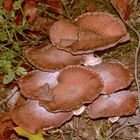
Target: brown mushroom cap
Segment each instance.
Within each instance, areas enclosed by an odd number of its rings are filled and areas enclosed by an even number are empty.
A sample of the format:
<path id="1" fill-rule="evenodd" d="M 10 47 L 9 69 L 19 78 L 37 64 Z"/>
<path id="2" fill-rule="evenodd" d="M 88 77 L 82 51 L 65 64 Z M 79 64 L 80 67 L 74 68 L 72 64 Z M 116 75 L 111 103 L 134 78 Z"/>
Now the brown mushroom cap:
<path id="1" fill-rule="evenodd" d="M 96 73 L 91 71 L 87 68 L 80 66 L 68 66 L 59 73 L 58 80 L 59 84 L 54 88 L 51 94 L 54 96 L 54 100 L 52 101 L 45 101 L 41 100 L 40 103 L 40 105 L 44 106 L 48 111 L 52 112 L 65 111 L 69 111 L 81 107 L 83 104 L 92 102 L 94 99 L 98 97 L 102 88 L 103 87 L 102 82 L 99 77 Z"/>
<path id="2" fill-rule="evenodd" d="M 60 126 L 65 122 L 71 119 L 73 115 L 73 113 L 71 112 L 67 112 L 53 113 L 49 112 L 43 107 L 39 106 L 39 102 L 38 101 L 28 100 L 24 105 L 17 107 L 12 111 L 12 120 L 20 127 L 31 133 L 35 134 L 40 129 L 45 128 L 47 129 L 56 128 Z"/>
<path id="3" fill-rule="evenodd" d="M 45 99 L 49 100 L 49 97 L 51 101 L 53 97 L 52 98 L 49 94 L 48 96 L 48 91 L 53 88 L 58 84 L 57 79 L 57 77 L 59 73 L 58 71 L 53 73 L 38 71 L 40 70 L 35 70 L 37 71 L 33 71 L 28 73 L 24 76 L 19 79 L 18 84 L 20 88 L 21 94 L 28 98 L 36 100 L 37 98 L 37 100 L 41 99 L 45 100 Z"/>
<path id="4" fill-rule="evenodd" d="M 82 27 L 80 28 L 88 29 L 92 31 L 95 31 L 95 33 L 101 34 L 101 35 L 110 37 L 115 36 L 126 35 L 127 33 L 124 23 L 117 17 L 116 17 L 113 15 L 109 13 L 103 12 L 93 12 L 95 13 L 90 12 L 92 13 L 88 12 L 90 13 L 85 13 L 82 15 L 75 19 L 75 23 L 76 25 Z"/>
<path id="5" fill-rule="evenodd" d="M 50 40 L 51 42 L 54 46 L 59 45 L 66 46 L 71 44 L 77 40 L 77 28 L 74 24 L 67 20 L 63 20 L 65 19 L 61 20 L 60 20 L 55 23 L 50 29 L 49 36 L 50 34 Z"/>
<path id="6" fill-rule="evenodd" d="M 94 71 L 100 76 L 103 81 L 104 85 L 102 93 L 105 94 L 110 94 L 116 91 L 121 89 L 126 88 L 132 83 L 133 79 L 133 75 L 131 71 L 126 67 L 118 61 L 116 60 L 109 60 L 111 61 L 104 62 L 99 64 L 94 67 L 93 68 Z"/>
<path id="7" fill-rule="evenodd" d="M 75 26 L 76 24 L 78 28 L 79 26 L 78 36 L 78 40 L 72 44 L 67 46 L 59 45 L 55 46 L 58 47 L 59 49 L 63 49 L 72 53 L 75 54 L 90 53 L 98 50 L 102 50 L 110 48 L 115 46 L 116 44 L 124 42 L 130 39 L 130 38 L 122 21 L 117 17 L 108 13 L 102 12 L 97 12 L 93 13 L 86 13 L 78 17 L 75 21 Z"/>
<path id="8" fill-rule="evenodd" d="M 91 104 L 88 106 L 89 110 L 89 116 L 92 118 L 110 117 L 117 116 L 124 116 L 133 114 L 138 106 L 138 99 L 137 95 L 130 92 L 131 91 L 123 90 L 125 91 L 120 91 L 110 95 L 102 95 Z"/>
<path id="9" fill-rule="evenodd" d="M 75 56 L 70 53 L 66 52 L 67 51 L 58 50 L 57 48 L 53 47 L 49 48 L 48 46 L 43 47 L 41 46 L 37 46 L 39 47 L 30 48 L 25 51 L 25 56 L 28 61 L 37 68 L 41 70 L 48 71 L 52 71 L 60 69 L 69 65 L 76 65 L 85 64 L 83 63 L 87 62 L 88 58 L 92 58 L 91 57 L 90 55 L 77 55 Z"/>

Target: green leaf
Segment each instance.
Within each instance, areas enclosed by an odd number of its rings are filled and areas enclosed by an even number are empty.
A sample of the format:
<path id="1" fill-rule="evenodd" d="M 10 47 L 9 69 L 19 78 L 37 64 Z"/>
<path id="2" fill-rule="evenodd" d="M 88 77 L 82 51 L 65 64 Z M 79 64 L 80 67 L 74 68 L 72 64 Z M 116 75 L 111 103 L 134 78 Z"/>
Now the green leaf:
<path id="1" fill-rule="evenodd" d="M 25 130 L 19 127 L 14 127 L 14 129 L 18 135 L 28 138 L 30 140 L 45 140 L 45 138 L 43 138 L 43 135 L 45 135 L 45 132 L 43 131 L 41 131 L 36 134 L 32 134 Z"/>
<path id="2" fill-rule="evenodd" d="M 4 52 L 3 53 L 3 59 L 12 60 L 15 56 L 15 52 L 12 50 L 8 50 Z"/>
<path id="3" fill-rule="evenodd" d="M 12 47 L 13 47 L 15 51 L 19 52 L 21 49 L 22 48 L 20 48 L 18 43 L 14 43 Z"/>
<path id="4" fill-rule="evenodd" d="M 21 8 L 21 4 L 22 4 L 24 0 L 17 0 L 19 1 L 15 1 L 13 5 L 13 7 L 15 10 L 19 10 Z"/>
<path id="5" fill-rule="evenodd" d="M 5 10 L 1 9 L 0 8 L 0 13 L 1 15 L 6 16 L 6 14 Z"/>
<path id="6" fill-rule="evenodd" d="M 3 83 L 3 84 L 7 84 L 11 82 L 15 77 L 15 72 L 12 70 L 11 70 L 4 76 Z"/>
<path id="7" fill-rule="evenodd" d="M 16 68 L 15 73 L 19 75 L 24 74 L 28 73 L 27 72 L 25 68 L 24 67 L 20 67 L 20 66 Z"/>
<path id="8" fill-rule="evenodd" d="M 0 69 L 1 67 L 4 71 L 4 73 L 8 73 L 11 69 L 12 66 L 11 61 L 10 61 L 6 59 L 1 58 L 0 61 Z"/>
<path id="9" fill-rule="evenodd" d="M 10 17 L 12 18 L 16 18 L 16 13 L 13 9 L 10 13 Z"/>
<path id="10" fill-rule="evenodd" d="M 8 40 L 7 35 L 7 33 L 3 30 L 1 30 L 0 33 L 0 41 L 4 41 Z"/>

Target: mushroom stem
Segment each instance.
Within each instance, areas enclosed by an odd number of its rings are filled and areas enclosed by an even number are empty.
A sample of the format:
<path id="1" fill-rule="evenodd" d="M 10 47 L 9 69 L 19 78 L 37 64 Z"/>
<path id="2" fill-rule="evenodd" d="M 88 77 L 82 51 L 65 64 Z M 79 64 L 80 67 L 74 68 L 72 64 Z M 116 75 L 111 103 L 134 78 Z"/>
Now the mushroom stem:
<path id="1" fill-rule="evenodd" d="M 73 111 L 73 115 L 78 116 L 82 114 L 85 110 L 86 106 L 85 108 L 85 105 L 82 106 L 78 109 Z"/>
<path id="2" fill-rule="evenodd" d="M 94 54 L 89 54 L 91 55 L 87 55 L 87 57 L 85 59 L 84 65 L 87 66 L 94 66 L 98 64 L 102 63 L 102 59 L 99 57 L 95 57 Z"/>

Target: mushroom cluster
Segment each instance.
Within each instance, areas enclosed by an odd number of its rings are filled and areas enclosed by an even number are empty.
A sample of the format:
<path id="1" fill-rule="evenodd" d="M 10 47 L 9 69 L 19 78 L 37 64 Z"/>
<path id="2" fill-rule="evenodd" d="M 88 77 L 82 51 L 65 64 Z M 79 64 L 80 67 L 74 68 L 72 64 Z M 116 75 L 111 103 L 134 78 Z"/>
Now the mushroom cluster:
<path id="1" fill-rule="evenodd" d="M 18 84 L 22 95 L 28 99 L 25 104 L 14 108 L 12 112 L 12 119 L 17 125 L 34 134 L 40 129 L 47 129 L 56 128 L 72 118 L 75 115 L 79 115 L 83 112 L 85 108 L 84 106 L 88 106 L 89 117 L 93 119 L 103 117 L 124 116 L 133 114 L 138 106 L 137 95 L 128 90 L 129 87 L 133 80 L 133 75 L 131 71 L 117 60 L 110 60 L 102 62 L 101 58 L 94 57 L 92 53 L 96 51 L 107 49 L 130 39 L 130 38 L 122 21 L 118 18 L 108 13 L 100 12 L 96 13 L 86 13 L 76 18 L 74 23 L 64 19 L 56 22 L 50 29 L 50 43 L 46 46 L 41 46 L 30 48 L 25 51 L 25 56 L 29 63 L 39 69 L 28 73 L 19 79 Z"/>

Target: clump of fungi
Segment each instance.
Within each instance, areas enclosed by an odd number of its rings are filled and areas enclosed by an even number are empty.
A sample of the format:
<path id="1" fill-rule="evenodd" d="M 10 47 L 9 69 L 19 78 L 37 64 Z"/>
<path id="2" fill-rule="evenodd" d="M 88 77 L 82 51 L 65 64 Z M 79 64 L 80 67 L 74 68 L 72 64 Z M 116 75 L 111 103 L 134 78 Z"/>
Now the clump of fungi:
<path id="1" fill-rule="evenodd" d="M 129 69 L 117 60 L 110 60 L 102 62 L 101 58 L 95 57 L 92 53 L 96 51 L 100 51 L 117 45 L 118 44 L 129 40 L 130 38 L 123 23 L 119 18 L 104 12 L 99 12 L 97 13 L 86 13 L 76 18 L 73 23 L 64 19 L 56 22 L 50 29 L 50 41 L 52 42 L 45 46 L 41 46 L 30 48 L 25 51 L 25 56 L 29 63 L 30 63 L 38 69 L 28 73 L 19 79 L 18 84 L 22 95 L 28 99 L 23 105 L 15 107 L 12 112 L 12 119 L 17 125 L 34 134 L 40 129 L 47 129 L 56 128 L 72 118 L 75 115 L 79 115 L 85 110 L 84 106 L 87 106 L 89 117 L 93 119 L 105 117 L 124 116 L 134 114 L 138 106 L 137 95 L 127 89 L 133 80 L 133 75 Z"/>

